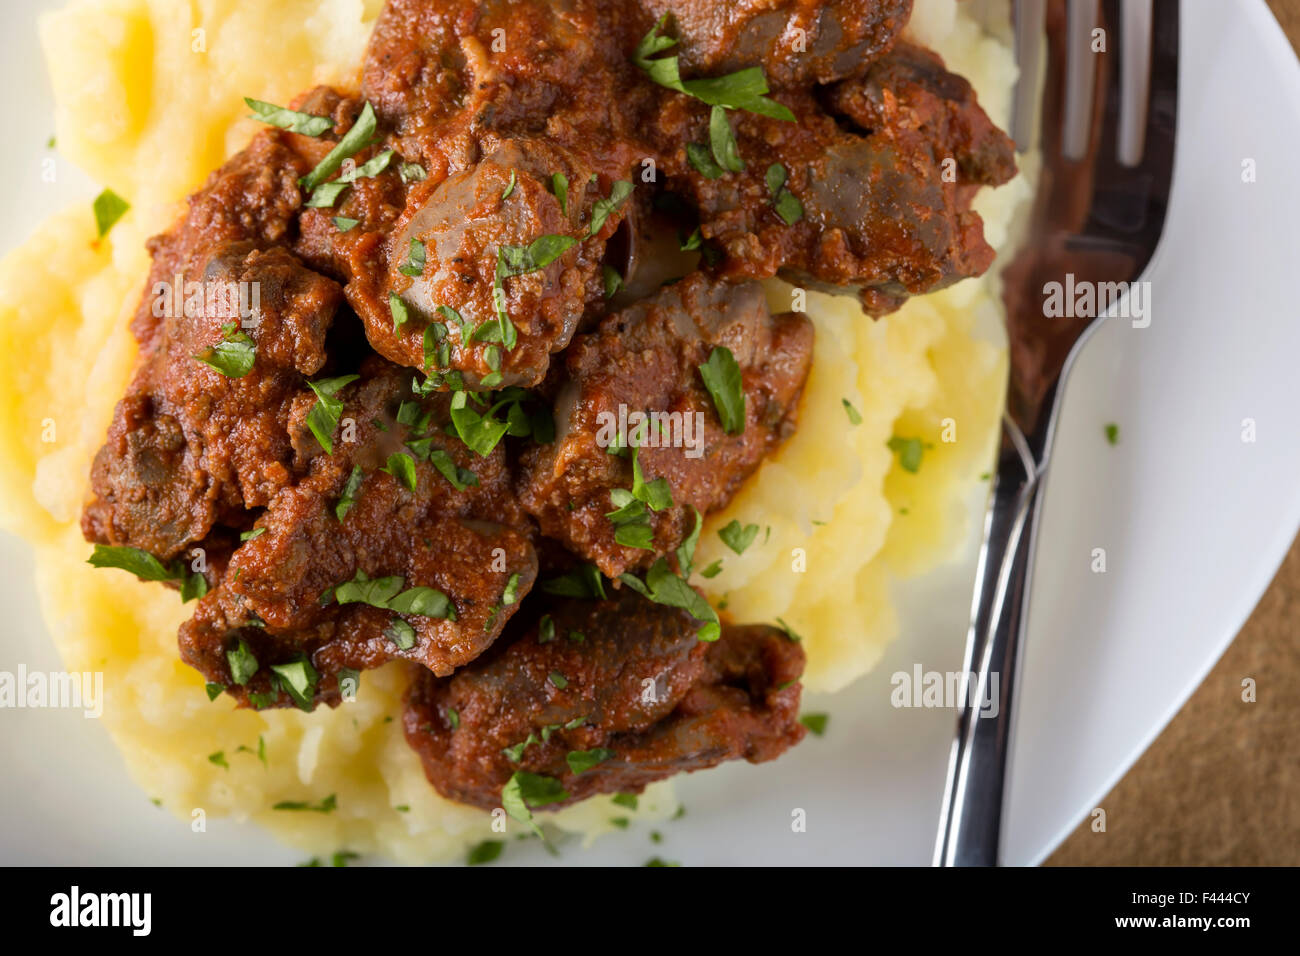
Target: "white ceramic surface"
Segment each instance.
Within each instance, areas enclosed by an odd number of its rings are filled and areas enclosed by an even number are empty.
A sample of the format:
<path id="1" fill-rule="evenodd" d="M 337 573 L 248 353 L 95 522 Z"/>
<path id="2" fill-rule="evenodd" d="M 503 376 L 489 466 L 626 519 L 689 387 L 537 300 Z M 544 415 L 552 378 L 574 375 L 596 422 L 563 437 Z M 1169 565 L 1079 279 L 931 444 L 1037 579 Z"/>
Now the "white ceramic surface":
<path id="1" fill-rule="evenodd" d="M 1163 243 L 1146 276 L 1153 284 L 1153 322 L 1146 330 L 1111 321 L 1092 339 L 1069 384 L 1046 505 L 1021 689 L 1004 857 L 1010 863 L 1035 864 L 1088 812 L 1169 720 L 1231 641 L 1270 579 L 1300 523 L 1300 312 L 1292 285 L 1300 263 L 1296 158 L 1300 153 L 1300 67 L 1262 0 L 1184 0 L 1179 140 L 1174 195 Z M 806 709 L 832 712 L 831 732 L 767 766 L 732 765 L 679 782 L 688 816 L 663 828 L 665 843 L 652 847 L 642 829 L 599 841 L 590 851 L 565 850 L 561 863 L 636 864 L 655 854 L 687 864 L 928 864 L 952 724 L 951 711 L 891 708 L 889 674 L 914 667 L 943 671 L 960 668 L 976 541 L 972 540 L 962 561 L 899 588 L 905 631 L 875 672 L 836 698 L 810 700 Z M 302 857 L 252 827 L 218 821 L 201 835 L 157 809 L 134 787 L 101 725 L 74 712 L 5 710 L 0 719 L 0 863 L 286 864 Z M 0 154 L 4 250 L 21 240 L 40 216 L 98 191 L 60 159 L 58 183 L 40 184 L 39 172 L 51 126 L 50 98 L 34 37 L 35 0 L 4 0 L 0 63 L 8 148 Z M 59 668 L 31 593 L 30 553 L 20 541 L 0 536 L 0 670 Z M 1088 567 L 1093 547 L 1106 547 L 1109 572 L 1094 575 Z M 790 833 L 792 807 L 808 811 L 808 832 Z M 1259 181 L 1244 185 L 1239 172 L 1245 158 L 1256 160 Z M 1121 425 L 1120 444 L 1110 448 L 1101 429 L 1111 420 Z M 511 862 L 546 862 L 547 856 L 511 849 Z M 1259 440 L 1242 443 L 1242 420 L 1255 419 Z"/>

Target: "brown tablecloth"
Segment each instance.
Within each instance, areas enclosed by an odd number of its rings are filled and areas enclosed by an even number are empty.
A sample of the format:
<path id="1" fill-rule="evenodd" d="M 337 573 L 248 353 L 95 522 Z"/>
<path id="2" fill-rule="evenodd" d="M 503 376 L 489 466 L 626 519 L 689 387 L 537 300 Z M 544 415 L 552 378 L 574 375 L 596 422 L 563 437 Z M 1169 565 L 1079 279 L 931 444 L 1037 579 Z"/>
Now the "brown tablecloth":
<path id="1" fill-rule="evenodd" d="M 1106 832 L 1093 832 L 1089 818 L 1048 858 L 1047 865 L 1300 865 L 1300 543 L 1299 539 L 1251 618 L 1200 688 L 1132 769 L 1098 805 L 1106 811 Z M 1300 49 L 1300 0 L 1268 0 L 1293 45 Z M 1252 704 L 1242 700 L 1244 678 L 1255 680 L 1256 700 Z"/>

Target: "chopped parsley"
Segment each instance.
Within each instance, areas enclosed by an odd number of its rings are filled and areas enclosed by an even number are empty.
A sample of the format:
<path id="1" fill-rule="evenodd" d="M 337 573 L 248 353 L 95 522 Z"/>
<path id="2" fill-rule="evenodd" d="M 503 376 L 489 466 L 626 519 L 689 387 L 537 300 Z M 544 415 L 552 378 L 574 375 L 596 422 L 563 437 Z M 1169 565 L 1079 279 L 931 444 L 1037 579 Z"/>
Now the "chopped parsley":
<path id="1" fill-rule="evenodd" d="M 389 454 L 386 465 L 378 470 L 389 474 L 411 492 L 415 492 L 417 488 L 417 477 L 415 463 L 411 455 L 401 452 Z"/>
<path id="2" fill-rule="evenodd" d="M 517 176 L 516 171 L 512 169 L 510 172 L 510 179 L 508 185 L 501 195 L 501 201 L 505 201 L 515 190 L 517 182 Z"/>
<path id="3" fill-rule="evenodd" d="M 421 181 L 427 178 L 427 172 L 421 164 L 404 162 L 399 165 L 399 176 L 404 184 Z"/>
<path id="4" fill-rule="evenodd" d="M 396 292 L 389 291 L 389 303 L 390 313 L 393 319 L 393 329 L 396 333 L 409 319 L 409 311 L 407 305 Z"/>
<path id="5" fill-rule="evenodd" d="M 267 530 L 265 526 L 262 526 L 245 532 L 241 532 L 239 539 L 242 542 L 250 541 L 260 536 Z"/>
<path id="6" fill-rule="evenodd" d="M 640 41 L 633 56 L 634 62 L 657 84 L 694 97 L 711 105 L 744 110 L 784 121 L 795 122 L 795 116 L 788 108 L 766 96 L 769 91 L 763 71 L 756 67 L 746 69 L 720 77 L 682 81 L 677 56 L 653 57 L 677 44 L 677 39 L 660 33 L 668 18 L 666 13 Z"/>
<path id="7" fill-rule="evenodd" d="M 416 635 L 413 627 L 407 622 L 400 618 L 394 618 L 384 630 L 384 636 L 388 638 L 401 650 L 409 650 L 416 645 Z"/>
<path id="8" fill-rule="evenodd" d="M 317 401 L 308 414 L 307 423 L 311 431 L 327 454 L 332 454 L 333 446 L 332 435 L 337 426 L 343 410 L 343 402 L 336 397 L 337 392 L 360 376 L 355 374 L 306 383 L 317 396 Z"/>
<path id="9" fill-rule="evenodd" d="M 502 806 L 510 817 L 529 826 L 540 837 L 542 832 L 532 817 L 531 808 L 567 800 L 570 796 L 558 780 L 547 776 L 517 770 L 504 786 L 502 792 Z"/>
<path id="10" fill-rule="evenodd" d="M 793 225 L 803 217 L 804 209 L 798 198 L 787 188 L 788 174 L 786 168 L 779 163 L 773 163 L 766 171 L 765 180 L 772 198 L 775 210 L 787 225 Z"/>
<path id="11" fill-rule="evenodd" d="M 111 189 L 104 189 L 93 202 L 93 209 L 97 230 L 97 238 L 102 239 L 130 208 L 130 204 Z"/>
<path id="12" fill-rule="evenodd" d="M 1113 446 L 1118 445 L 1119 435 L 1119 426 L 1115 423 L 1109 423 L 1105 425 L 1104 431 L 1106 438 L 1109 444 Z"/>
<path id="13" fill-rule="evenodd" d="M 718 531 L 718 535 L 725 545 L 738 555 L 742 555 L 747 548 L 751 545 L 760 529 L 757 524 L 752 524 L 742 527 L 738 520 L 733 519 L 730 523 Z"/>
<path id="14" fill-rule="evenodd" d="M 333 217 L 333 222 L 340 232 L 346 233 L 359 224 L 359 220 L 341 216 Z"/>
<path id="15" fill-rule="evenodd" d="M 298 181 L 308 192 L 315 189 L 342 166 L 343 162 L 354 155 L 368 144 L 376 131 L 377 123 L 373 107 L 367 101 L 356 121 L 350 129 L 312 171 Z"/>
<path id="16" fill-rule="evenodd" d="M 276 676 L 280 687 L 286 691 L 297 706 L 304 710 L 311 710 L 320 676 L 304 655 L 298 659 L 282 664 L 271 665 L 270 669 Z"/>
<path id="17" fill-rule="evenodd" d="M 568 202 L 569 182 L 567 178 L 563 173 L 557 172 L 551 176 L 550 187 L 551 191 L 557 199 L 559 203 L 563 214 L 568 216 Z"/>
<path id="18" fill-rule="evenodd" d="M 843 398 L 842 403 L 849 421 L 851 425 L 856 426 L 862 424 L 863 419 L 857 409 L 851 404 L 847 398 Z"/>
<path id="19" fill-rule="evenodd" d="M 606 298 L 611 298 L 622 288 L 624 281 L 619 272 L 609 265 L 604 265 L 603 269 L 604 289 Z"/>
<path id="20" fill-rule="evenodd" d="M 595 748 L 590 750 L 580 751 L 572 751 L 567 754 L 566 761 L 571 771 L 575 774 L 581 774 L 602 762 L 615 756 L 615 751 L 604 748 Z"/>
<path id="21" fill-rule="evenodd" d="M 449 453 L 441 449 L 435 449 L 429 452 L 429 461 L 457 491 L 463 491 L 470 487 L 476 487 L 480 484 L 477 475 L 473 472 L 458 466 Z"/>
<path id="22" fill-rule="evenodd" d="M 466 863 L 471 866 L 487 864 L 496 861 L 501 855 L 505 845 L 504 841 L 498 840 L 485 840 L 475 846 L 468 851 Z"/>
<path id="23" fill-rule="evenodd" d="M 725 171 L 714 158 L 709 147 L 696 143 L 688 143 L 685 149 L 688 161 L 693 168 L 707 179 L 714 180 L 724 175 Z"/>
<path id="24" fill-rule="evenodd" d="M 540 586 L 542 592 L 557 596 L 605 600 L 606 596 L 603 578 L 596 566 L 590 563 L 581 565 L 561 576 L 543 581 Z"/>
<path id="25" fill-rule="evenodd" d="M 314 137 L 319 137 L 334 126 L 334 121 L 330 118 L 292 110 L 244 96 L 244 101 L 256 115 L 249 117 L 278 128 L 292 132 Z"/>
<path id="26" fill-rule="evenodd" d="M 708 579 L 712 579 L 722 572 L 722 563 L 721 559 L 717 559 L 710 564 L 700 572 L 701 577 Z"/>
<path id="27" fill-rule="evenodd" d="M 806 727 L 813 735 L 819 737 L 823 736 L 829 721 L 829 714 L 823 713 L 809 713 L 800 716 L 800 723 Z"/>
<path id="28" fill-rule="evenodd" d="M 230 769 L 228 762 L 223 751 L 218 751 L 211 754 L 207 758 L 209 762 L 228 770 Z"/>
<path id="29" fill-rule="evenodd" d="M 552 616 L 547 614 L 540 619 L 538 629 L 538 643 L 541 644 L 549 643 L 555 639 L 555 625 Z"/>
<path id="30" fill-rule="evenodd" d="M 547 678 L 549 682 L 558 689 L 562 690 L 568 688 L 569 682 L 564 675 L 557 671 L 551 671 Z"/>
<path id="31" fill-rule="evenodd" d="M 612 803 L 632 810 L 636 810 L 638 806 L 638 795 L 629 793 L 619 793 L 612 797 Z"/>
<path id="32" fill-rule="evenodd" d="M 903 438 L 895 436 L 890 438 L 887 445 L 890 451 L 898 455 L 899 465 L 906 471 L 913 473 L 918 473 L 922 461 L 924 446 L 920 438 Z"/>
<path id="33" fill-rule="evenodd" d="M 259 663 L 244 638 L 239 638 L 235 647 L 225 652 L 232 680 L 235 685 L 244 686 L 252 678 L 259 668 Z"/>
<path id="34" fill-rule="evenodd" d="M 403 275 L 410 277 L 418 277 L 423 274 L 426 264 L 426 248 L 423 242 L 413 237 L 410 241 L 407 262 L 397 270 Z"/>
<path id="35" fill-rule="evenodd" d="M 304 801 L 282 801 L 273 805 L 272 810 L 297 811 L 306 811 L 324 813 L 329 813 L 337 808 L 337 799 L 336 794 L 331 794 L 316 804 Z"/>
<path id="36" fill-rule="evenodd" d="M 450 415 L 453 427 L 462 442 L 481 457 L 488 457 L 510 428 L 510 421 L 501 421 L 493 417 L 491 408 L 481 414 L 469 406 L 469 394 L 464 391 L 456 391 L 453 396 L 450 408 Z"/>
<path id="37" fill-rule="evenodd" d="M 174 580 L 179 576 L 175 565 L 166 566 L 153 555 L 141 549 L 127 546 L 113 546 L 96 544 L 92 555 L 87 562 L 98 568 L 118 568 L 129 572 L 146 581 L 163 581 Z"/>
<path id="38" fill-rule="evenodd" d="M 604 226 L 609 217 L 621 207 L 631 195 L 635 188 L 633 183 L 619 179 L 613 183 L 609 197 L 598 200 L 593 204 L 589 236 L 595 236 Z"/>
<path id="39" fill-rule="evenodd" d="M 802 637 L 781 617 L 775 618 L 790 641 L 797 643 L 802 642 Z"/>
<path id="40" fill-rule="evenodd" d="M 711 110 L 709 127 L 712 155 L 718 167 L 731 172 L 739 172 L 745 170 L 745 165 L 739 154 L 739 149 L 724 108 L 714 105 Z"/>
<path id="41" fill-rule="evenodd" d="M 354 465 L 345 485 L 341 496 L 335 507 L 335 515 L 341 522 L 355 504 L 357 494 L 364 479 L 364 474 L 360 466 Z"/>
<path id="42" fill-rule="evenodd" d="M 193 357 L 229 378 L 241 378 L 249 374 L 254 367 L 256 356 L 256 347 L 254 342 L 246 333 L 239 331 L 233 322 L 221 326 L 222 340 Z"/>
<path id="43" fill-rule="evenodd" d="M 742 434 L 745 427 L 745 397 L 741 371 L 731 351 L 725 347 L 719 346 L 713 348 L 707 361 L 698 367 L 705 385 L 712 399 L 725 431 L 729 434 Z"/>
<path id="44" fill-rule="evenodd" d="M 508 278 L 522 275 L 541 270 L 556 260 L 578 242 L 573 237 L 549 234 L 539 237 L 527 246 L 501 245 L 498 250 L 498 273 L 501 278 Z"/>
<path id="45" fill-rule="evenodd" d="M 643 596 L 656 603 L 685 610 L 704 625 L 696 632 L 699 640 L 709 642 L 718 640 L 720 636 L 720 623 L 717 613 L 700 594 L 693 589 L 685 580 L 671 571 L 665 558 L 660 557 L 647 572 L 644 582 L 631 573 L 620 574 L 620 580 Z"/>

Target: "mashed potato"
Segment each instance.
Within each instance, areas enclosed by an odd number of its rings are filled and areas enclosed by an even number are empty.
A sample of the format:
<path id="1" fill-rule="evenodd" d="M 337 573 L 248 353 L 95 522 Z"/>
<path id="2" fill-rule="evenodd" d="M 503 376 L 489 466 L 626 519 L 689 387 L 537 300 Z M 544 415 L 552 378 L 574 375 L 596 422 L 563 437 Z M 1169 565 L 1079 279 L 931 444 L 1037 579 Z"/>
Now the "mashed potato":
<path id="1" fill-rule="evenodd" d="M 282 103 L 318 82 L 352 85 L 380 0 L 194 0 L 77 0 L 40 23 L 56 96 L 58 147 L 93 177 L 131 200 L 132 211 L 100 242 L 88 204 L 50 219 L 0 264 L 0 523 L 33 542 L 39 595 L 47 624 L 68 668 L 104 672 L 106 724 L 144 792 L 186 819 L 194 809 L 256 821 L 307 852 L 326 853 L 343 847 L 408 863 L 446 859 L 495 834 L 488 815 L 443 800 L 431 789 L 398 727 L 404 676 L 396 666 L 365 674 L 357 702 L 313 713 L 235 711 L 225 699 L 209 703 L 200 676 L 178 660 L 175 630 L 190 612 L 171 591 L 88 566 L 78 523 L 91 461 L 130 373 L 136 349 L 126 324 L 148 269 L 145 238 L 168 227 L 185 196 L 252 134 L 242 96 Z M 803 637 L 809 658 L 806 686 L 821 691 L 840 689 L 870 669 L 898 629 L 888 590 L 891 577 L 921 573 L 948 557 L 967 532 L 970 488 L 990 463 L 1006 372 L 995 278 L 987 277 L 917 301 L 882 321 L 868 321 L 851 299 L 808 293 L 807 308 L 819 335 L 798 432 L 747 486 L 727 511 L 710 519 L 699 550 L 700 567 L 720 559 L 722 572 L 702 585 L 736 620 L 784 621 Z M 912 32 L 973 82 L 994 120 L 1006 121 L 1016 69 L 1006 45 L 983 34 L 953 0 L 917 0 Z M 612 828 L 611 817 L 662 819 L 676 807 L 669 783 L 649 789 L 634 812 L 599 797 L 550 818 L 557 827 L 591 837 Z M 1005 248 L 1017 208 L 1032 192 L 1024 176 L 979 201 L 991 243 Z M 732 520 L 761 528 L 753 545 L 738 557 L 714 533 Z M 272 811 L 279 801 L 318 801 L 334 794 L 338 808 L 329 814 Z M 915 473 L 901 467 L 890 438 L 921 441 L 922 465 Z M 767 289 L 774 308 L 790 309 L 795 290 L 775 281 Z M 220 751 L 228 768 L 208 759 Z"/>

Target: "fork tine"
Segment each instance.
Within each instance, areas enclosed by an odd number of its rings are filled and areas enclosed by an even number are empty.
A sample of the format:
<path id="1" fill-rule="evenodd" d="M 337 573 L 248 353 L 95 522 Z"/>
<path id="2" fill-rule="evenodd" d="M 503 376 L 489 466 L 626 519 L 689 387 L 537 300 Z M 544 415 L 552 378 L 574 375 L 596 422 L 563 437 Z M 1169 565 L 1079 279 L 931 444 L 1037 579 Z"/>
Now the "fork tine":
<path id="1" fill-rule="evenodd" d="M 1141 162 L 1144 150 L 1151 71 L 1154 0 L 1125 0 L 1121 5 L 1121 93 L 1117 159 L 1123 166 L 1134 167 Z"/>
<path id="2" fill-rule="evenodd" d="M 1068 8 L 1066 63 L 1066 86 L 1062 136 L 1062 154 L 1069 161 L 1080 161 L 1087 153 L 1092 133 L 1093 103 L 1098 57 L 1091 51 L 1092 31 L 1098 26 L 1099 0 L 1070 0 Z"/>
<path id="3" fill-rule="evenodd" d="M 1035 147 L 1040 108 L 1038 81 L 1042 71 L 1046 40 L 1046 22 L 1047 0 L 1016 0 L 1014 11 L 1015 39 L 1015 52 L 1019 73 L 1015 94 L 1012 122 L 1012 136 L 1020 153 Z"/>

